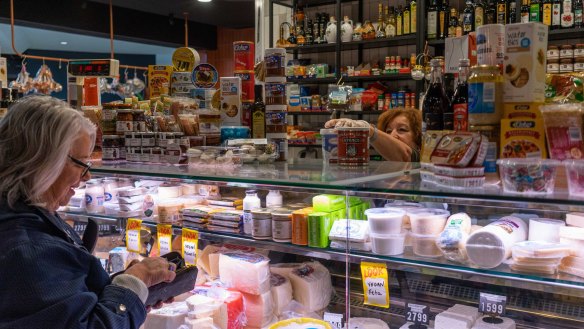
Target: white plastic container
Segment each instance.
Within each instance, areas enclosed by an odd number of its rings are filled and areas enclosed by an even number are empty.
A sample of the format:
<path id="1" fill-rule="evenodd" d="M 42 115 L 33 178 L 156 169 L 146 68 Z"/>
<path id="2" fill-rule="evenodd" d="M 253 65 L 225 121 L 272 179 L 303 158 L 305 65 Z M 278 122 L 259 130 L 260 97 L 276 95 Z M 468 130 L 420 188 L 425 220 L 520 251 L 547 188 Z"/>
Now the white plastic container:
<path id="1" fill-rule="evenodd" d="M 104 188 L 101 180 L 93 179 L 86 182 L 85 196 L 86 204 L 86 211 L 91 214 L 103 214 L 105 210 L 104 206 L 105 194 Z"/>
<path id="2" fill-rule="evenodd" d="M 407 212 L 411 223 L 412 233 L 420 235 L 429 235 L 436 236 L 441 233 L 445 226 L 447 220 L 451 212 L 440 209 L 422 208 L 420 209 L 412 209 Z"/>
<path id="3" fill-rule="evenodd" d="M 566 160 L 564 162 L 568 184 L 569 194 L 575 196 L 584 197 L 584 160 Z"/>
<path id="4" fill-rule="evenodd" d="M 574 227 L 561 227 L 559 235 L 560 235 L 560 243 L 569 245 L 571 248 L 571 256 L 584 257 L 584 228 Z"/>
<path id="5" fill-rule="evenodd" d="M 401 234 L 402 230 L 403 217 L 405 216 L 405 211 L 400 209 L 394 208 L 371 208 L 365 211 L 365 215 L 367 216 L 370 228 L 370 232 L 373 234 Z"/>
<path id="6" fill-rule="evenodd" d="M 376 234 L 370 234 L 370 238 L 372 243 L 372 251 L 377 254 L 386 255 L 390 256 L 395 255 L 403 254 L 404 250 L 405 242 L 407 231 L 403 230 L 400 234 L 390 234 L 386 235 Z"/>
<path id="7" fill-rule="evenodd" d="M 269 208 L 273 208 L 282 207 L 283 203 L 283 198 L 279 191 L 277 190 L 270 190 L 266 197 L 266 207 Z"/>
<path id="8" fill-rule="evenodd" d="M 246 190 L 246 196 L 243 200 L 243 212 L 244 210 L 243 219 L 243 224 L 244 234 L 248 235 L 252 235 L 253 231 L 253 227 L 251 210 L 258 208 L 261 208 L 261 201 L 257 195 L 257 192 L 254 190 Z"/>
<path id="9" fill-rule="evenodd" d="M 436 243 L 437 235 L 423 235 L 411 233 L 410 235 L 412 239 L 412 245 L 414 254 L 419 256 L 433 258 L 441 257 L 443 255 L 439 248 L 437 247 Z"/>
<path id="10" fill-rule="evenodd" d="M 516 217 L 506 216 L 472 233 L 466 243 L 466 249 L 469 260 L 474 264 L 482 268 L 493 268 L 498 266 L 504 261 L 511 256 L 512 247 L 515 243 L 527 240 L 528 226 L 523 220 Z"/>
<path id="11" fill-rule="evenodd" d="M 559 233 L 560 228 L 566 225 L 565 221 L 545 218 L 534 218 L 529 220 L 529 232 L 528 239 L 531 241 L 543 241 L 555 243 L 559 242 L 560 238 Z"/>

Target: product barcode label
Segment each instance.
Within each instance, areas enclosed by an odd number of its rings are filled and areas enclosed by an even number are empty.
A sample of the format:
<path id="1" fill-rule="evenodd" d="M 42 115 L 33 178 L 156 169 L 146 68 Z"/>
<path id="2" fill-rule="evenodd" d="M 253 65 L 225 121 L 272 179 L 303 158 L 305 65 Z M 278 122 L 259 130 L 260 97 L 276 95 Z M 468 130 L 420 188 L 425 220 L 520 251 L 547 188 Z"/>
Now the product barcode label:
<path id="1" fill-rule="evenodd" d="M 495 83 L 490 82 L 488 83 L 484 83 L 483 92 L 483 101 L 486 102 L 495 102 Z"/>
<path id="2" fill-rule="evenodd" d="M 572 142 L 577 142 L 582 140 L 581 132 L 579 127 L 570 127 L 568 131 L 570 140 Z"/>

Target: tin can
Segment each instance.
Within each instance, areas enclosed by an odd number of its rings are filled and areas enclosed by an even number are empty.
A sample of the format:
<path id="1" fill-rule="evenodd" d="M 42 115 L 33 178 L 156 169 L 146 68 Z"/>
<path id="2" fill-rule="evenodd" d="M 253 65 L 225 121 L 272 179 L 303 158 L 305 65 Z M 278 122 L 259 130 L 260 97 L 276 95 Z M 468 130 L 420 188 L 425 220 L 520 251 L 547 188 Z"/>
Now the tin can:
<path id="1" fill-rule="evenodd" d="M 234 76 L 241 78 L 241 98 L 242 102 L 254 102 L 255 98 L 254 89 L 255 80 L 254 73 L 253 69 L 252 71 L 235 71 Z"/>
<path id="2" fill-rule="evenodd" d="M 502 70 L 504 58 L 504 50 L 505 26 L 502 24 L 490 24 L 479 26 L 477 29 L 476 39 L 477 45 L 477 65 L 482 65 L 497 66 Z"/>
<path id="3" fill-rule="evenodd" d="M 291 242 L 292 236 L 292 210 L 285 208 L 280 208 L 273 210 L 271 214 L 272 218 L 272 239 L 277 242 Z"/>
<path id="4" fill-rule="evenodd" d="M 292 214 L 292 243 L 298 245 L 308 245 L 308 215 L 313 212 L 313 208 L 305 208 L 294 211 Z"/>
<path id="5" fill-rule="evenodd" d="M 324 164 L 330 164 L 338 162 L 338 158 L 337 154 L 338 150 L 338 140 L 336 131 L 333 129 L 321 129 L 320 134 L 322 138 L 322 144 L 323 160 Z"/>
<path id="6" fill-rule="evenodd" d="M 369 128 L 367 127 L 362 128 L 358 127 L 343 127 L 337 129 L 338 135 L 338 162 L 340 166 L 355 167 L 367 166 L 369 162 Z"/>
<path id="7" fill-rule="evenodd" d="M 254 68 L 255 46 L 253 42 L 247 41 L 236 41 L 233 43 L 234 55 L 234 61 L 235 71 L 244 70 L 253 70 Z"/>
<path id="8" fill-rule="evenodd" d="M 286 116 L 287 112 L 265 112 L 266 130 L 267 133 L 286 133 L 287 129 L 287 123 Z"/>
<path id="9" fill-rule="evenodd" d="M 263 208 L 259 208 L 251 211 L 252 223 L 252 235 L 254 239 L 272 239 L 272 214 L 270 209 Z"/>

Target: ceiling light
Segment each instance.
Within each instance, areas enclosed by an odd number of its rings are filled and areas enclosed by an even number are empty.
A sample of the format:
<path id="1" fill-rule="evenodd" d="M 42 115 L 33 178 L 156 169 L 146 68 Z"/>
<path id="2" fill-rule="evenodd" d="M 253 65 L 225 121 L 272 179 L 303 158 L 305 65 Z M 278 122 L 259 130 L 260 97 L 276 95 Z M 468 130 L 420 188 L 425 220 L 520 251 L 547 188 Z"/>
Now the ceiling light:
<path id="1" fill-rule="evenodd" d="M 69 43 L 66 41 L 61 41 L 60 44 L 62 45 L 66 45 Z"/>
<path id="2" fill-rule="evenodd" d="M 211 2 L 211 0 L 197 0 L 200 2 Z"/>

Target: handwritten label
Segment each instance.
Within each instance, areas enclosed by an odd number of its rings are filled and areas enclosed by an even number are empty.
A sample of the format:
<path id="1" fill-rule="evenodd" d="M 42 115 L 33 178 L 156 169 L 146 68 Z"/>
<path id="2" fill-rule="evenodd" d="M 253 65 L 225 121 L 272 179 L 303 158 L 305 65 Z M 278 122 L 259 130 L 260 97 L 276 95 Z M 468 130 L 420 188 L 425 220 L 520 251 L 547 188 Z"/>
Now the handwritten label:
<path id="1" fill-rule="evenodd" d="M 481 292 L 479 302 L 479 312 L 483 313 L 497 316 L 501 316 L 505 313 L 506 303 L 506 296 L 497 295 L 486 293 Z"/>
<path id="2" fill-rule="evenodd" d="M 199 235 L 198 231 L 192 229 L 184 228 L 182 230 L 182 251 L 183 257 L 187 266 L 196 266 L 196 259 L 198 244 L 198 239 Z"/>
<path id="3" fill-rule="evenodd" d="M 159 255 L 164 255 L 170 253 L 172 250 L 172 225 L 166 224 L 157 224 L 157 235 L 159 251 Z"/>
<path id="4" fill-rule="evenodd" d="M 425 305 L 415 304 L 411 303 L 407 303 L 406 306 L 407 313 L 406 314 L 406 321 L 412 322 L 417 325 L 429 325 L 429 308 Z"/>
<path id="5" fill-rule="evenodd" d="M 140 253 L 141 250 L 140 245 L 140 232 L 141 228 L 142 220 L 134 218 L 129 218 L 127 222 L 126 231 L 126 247 L 129 252 L 133 252 Z"/>
<path id="6" fill-rule="evenodd" d="M 388 274 L 386 264 L 373 263 L 367 262 L 362 262 L 361 265 L 362 278 L 364 295 L 364 304 L 380 307 L 389 308 Z"/>
<path id="7" fill-rule="evenodd" d="M 344 328 L 343 321 L 343 314 L 331 313 L 325 312 L 323 318 L 326 322 L 330 323 L 333 329 L 342 329 Z"/>

